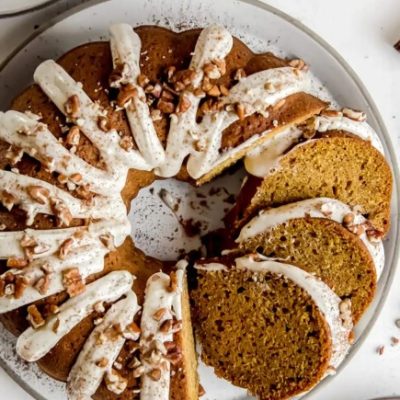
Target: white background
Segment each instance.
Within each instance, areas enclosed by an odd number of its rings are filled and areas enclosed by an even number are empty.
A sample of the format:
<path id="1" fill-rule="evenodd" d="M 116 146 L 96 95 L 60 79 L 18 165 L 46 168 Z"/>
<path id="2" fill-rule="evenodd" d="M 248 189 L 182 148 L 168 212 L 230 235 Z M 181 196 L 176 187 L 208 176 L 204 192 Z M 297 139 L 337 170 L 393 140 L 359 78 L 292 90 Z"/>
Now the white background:
<path id="1" fill-rule="evenodd" d="M 399 158 L 400 134 L 400 54 L 393 49 L 393 43 L 400 39 L 400 0 L 268 0 L 267 2 L 296 18 L 318 33 L 343 55 L 363 81 L 374 99 L 382 115 L 390 134 Z M 366 400 L 381 396 L 400 395 L 400 345 L 391 347 L 391 337 L 400 337 L 400 329 L 395 326 L 394 321 L 400 317 L 400 267 L 381 316 L 361 349 L 355 357 L 336 379 L 322 391 L 311 398 L 315 400 Z M 41 10 L 18 16 L 0 19 L 0 62 L 41 23 L 73 6 L 83 0 L 60 0 L 56 3 Z M 30 396 L 16 386 L 4 372 L 0 370 L 0 399 L 21 400 L 30 400 Z M 377 347 L 385 345 L 384 355 L 377 354 Z"/>

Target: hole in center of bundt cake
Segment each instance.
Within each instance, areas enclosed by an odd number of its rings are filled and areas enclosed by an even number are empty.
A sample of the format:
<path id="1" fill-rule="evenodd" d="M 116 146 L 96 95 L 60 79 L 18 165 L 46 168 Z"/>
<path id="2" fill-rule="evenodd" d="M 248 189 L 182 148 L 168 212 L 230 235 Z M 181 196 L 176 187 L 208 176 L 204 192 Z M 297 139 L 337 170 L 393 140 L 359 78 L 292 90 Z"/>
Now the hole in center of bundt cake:
<path id="1" fill-rule="evenodd" d="M 132 226 L 131 235 L 136 246 L 148 255 L 161 260 L 170 260 L 177 259 L 181 254 L 201 248 L 201 236 L 223 226 L 222 218 L 231 207 L 240 188 L 244 175 L 243 168 L 231 173 L 227 173 L 215 180 L 200 187 L 196 187 L 186 182 L 179 181 L 175 179 L 157 180 L 140 191 L 137 197 L 132 200 L 129 216 Z"/>

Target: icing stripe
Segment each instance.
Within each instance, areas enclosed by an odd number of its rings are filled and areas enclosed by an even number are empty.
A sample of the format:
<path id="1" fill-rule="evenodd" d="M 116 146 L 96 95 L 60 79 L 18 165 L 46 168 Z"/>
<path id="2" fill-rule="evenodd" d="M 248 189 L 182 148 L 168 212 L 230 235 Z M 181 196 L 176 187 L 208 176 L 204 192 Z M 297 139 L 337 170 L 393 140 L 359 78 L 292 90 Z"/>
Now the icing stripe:
<path id="1" fill-rule="evenodd" d="M 329 219 L 343 225 L 344 217 L 349 214 L 354 215 L 353 225 L 362 225 L 368 221 L 360 214 L 355 212 L 347 205 L 335 199 L 325 198 L 315 198 L 288 204 L 280 207 L 263 210 L 242 228 L 236 242 L 241 243 L 292 219 L 305 217 Z M 385 257 L 382 240 L 371 242 L 364 231 L 359 237 L 362 241 L 373 259 L 378 279 L 383 269 Z"/>
<path id="2" fill-rule="evenodd" d="M 115 191 L 120 191 L 125 183 L 126 175 L 129 168 L 134 168 L 142 170 L 147 170 L 151 169 L 137 150 L 124 151 L 119 144 L 121 139 L 115 130 L 111 130 L 105 133 L 98 126 L 98 121 L 100 117 L 104 117 L 104 113 L 97 104 L 92 101 L 77 82 L 60 66 L 52 60 L 47 60 L 38 66 L 34 74 L 34 79 L 48 96 L 52 100 L 62 113 L 66 114 L 64 106 L 70 97 L 75 95 L 78 97 L 80 105 L 80 116 L 75 120 L 82 131 L 91 141 L 96 146 L 107 165 L 107 169 L 113 175 Z"/>
<path id="3" fill-rule="evenodd" d="M 146 162 L 154 168 L 164 162 L 165 156 L 164 150 L 155 130 L 154 126 L 146 100 L 145 90 L 137 84 L 137 79 L 140 73 L 140 66 L 139 68 L 141 43 L 140 39 L 131 26 L 127 24 L 115 24 L 110 27 L 110 43 L 114 67 L 123 64 L 127 69 L 128 73 L 123 78 L 124 83 L 130 83 L 137 90 L 137 94 L 126 107 L 126 111 L 131 130 L 137 145 Z"/>
<path id="4" fill-rule="evenodd" d="M 127 326 L 132 322 L 139 309 L 136 295 L 130 290 L 125 298 L 112 305 L 105 315 L 102 322 L 93 330 L 83 346 L 76 361 L 69 374 L 67 385 L 68 400 L 79 400 L 91 398 L 99 387 L 105 374 L 110 372 L 126 340 L 122 333 L 116 338 L 110 337 L 107 333 L 114 325 L 119 325 L 121 331 L 125 331 Z M 104 360 L 104 364 L 99 363 Z"/>
<path id="5" fill-rule="evenodd" d="M 113 236 L 115 246 L 120 246 L 130 232 L 130 226 L 129 222 L 126 218 L 123 222 L 108 220 L 93 223 L 87 226 L 83 226 L 63 229 L 38 230 L 28 229 L 22 231 L 0 232 L 0 259 L 6 259 L 10 257 L 23 257 L 25 254 L 20 243 L 25 234 L 35 239 L 37 243 L 44 244 L 47 249 L 44 253 L 34 254 L 33 258 L 45 257 L 58 251 L 61 245 L 66 239 L 73 238 L 76 245 L 78 244 L 81 246 L 87 244 L 99 245 L 100 241 L 100 236 L 110 234 Z M 82 238 L 76 237 L 82 235 Z"/>
<path id="6" fill-rule="evenodd" d="M 151 352 L 154 348 L 158 346 L 162 347 L 164 342 L 173 341 L 173 334 L 172 330 L 165 332 L 160 331 L 161 325 L 167 320 L 172 319 L 174 313 L 177 318 L 181 318 L 181 299 L 184 270 L 187 263 L 183 261 L 177 264 L 177 290 L 173 292 L 169 291 L 170 281 L 170 277 L 162 272 L 152 275 L 147 282 L 141 322 L 141 338 L 140 342 L 142 355 Z M 142 359 L 142 363 L 146 373 L 142 374 L 140 400 L 168 400 L 170 387 L 170 362 L 165 358 L 161 367 L 159 362 L 152 364 L 147 357 Z M 148 374 L 155 368 L 160 369 L 160 379 L 156 381 L 151 378 Z M 161 318 L 155 319 L 154 315 L 163 308 L 164 312 Z"/>
<path id="7" fill-rule="evenodd" d="M 75 297 L 68 300 L 60 306 L 60 310 L 58 314 L 53 316 L 48 319 L 45 325 L 37 329 L 29 328 L 20 335 L 17 341 L 16 349 L 20 357 L 27 361 L 32 362 L 37 361 L 49 352 L 58 342 L 63 337 L 70 332 L 72 328 L 93 312 L 93 306 L 99 302 L 113 302 L 130 290 L 133 282 L 133 277 L 129 272 L 123 271 L 112 272 L 105 276 L 88 285 L 85 292 Z M 58 325 L 58 329 L 53 328 Z"/>
<path id="8" fill-rule="evenodd" d="M 0 278 L 6 276 L 7 272 L 10 272 L 16 276 L 20 275 L 25 277 L 34 284 L 47 275 L 43 270 L 43 265 L 49 265 L 51 270 L 48 276 L 49 281 L 48 290 L 43 293 L 39 292 L 34 286 L 28 286 L 24 291 L 21 297 L 17 298 L 4 296 L 0 298 L 0 313 L 5 313 L 55 294 L 59 293 L 65 290 L 62 271 L 73 267 L 78 269 L 80 274 L 83 279 L 95 273 L 102 272 L 104 265 L 104 256 L 109 251 L 105 248 L 101 248 L 97 245 L 85 245 L 72 250 L 67 259 L 63 260 L 56 256 L 49 256 L 34 261 L 27 267 L 22 270 L 12 269 L 1 275 Z"/>

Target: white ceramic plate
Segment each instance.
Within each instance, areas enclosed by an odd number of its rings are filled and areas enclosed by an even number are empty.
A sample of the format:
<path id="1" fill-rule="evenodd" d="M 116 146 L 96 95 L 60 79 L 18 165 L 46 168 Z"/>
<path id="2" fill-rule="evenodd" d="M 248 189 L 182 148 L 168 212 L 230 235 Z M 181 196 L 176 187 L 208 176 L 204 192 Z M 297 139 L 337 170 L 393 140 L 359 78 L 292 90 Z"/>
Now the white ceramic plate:
<path id="1" fill-rule="evenodd" d="M 388 160 L 392 163 L 395 175 L 395 186 L 399 179 L 393 151 L 382 121 L 369 95 L 352 70 L 332 48 L 301 24 L 273 8 L 254 0 L 226 0 L 222 1 L 208 0 L 197 1 L 183 0 L 136 0 L 133 7 L 132 0 L 91 1 L 52 22 L 17 50 L 4 65 L 0 77 L 0 109 L 7 109 L 10 99 L 31 82 L 34 69 L 41 60 L 58 57 L 71 48 L 85 42 L 108 38 L 108 26 L 115 22 L 128 22 L 134 26 L 144 24 L 155 24 L 178 30 L 215 23 L 223 24 L 235 35 L 241 38 L 255 51 L 261 51 L 281 49 L 287 56 L 298 56 L 306 60 L 315 74 L 329 90 L 338 103 L 367 111 L 370 123 L 377 131 L 384 145 Z M 149 188 L 144 189 L 134 202 L 131 217 L 136 227 L 132 234 L 137 244 L 150 254 L 167 258 L 176 254 L 183 243 L 186 248 L 197 244 L 184 238 L 182 231 L 171 213 L 156 196 L 160 188 L 167 188 L 181 198 L 184 205 L 181 209 L 185 217 L 191 216 L 191 201 L 196 200 L 196 196 L 188 185 L 169 180 L 155 182 L 153 195 Z M 14 352 L 15 338 L 0 327 L 0 363 L 18 383 L 37 399 L 47 399 L 58 400 L 65 399 L 64 385 L 49 378 L 39 371 L 35 365 L 29 365 L 20 361 Z M 398 255 L 395 245 L 398 241 L 398 186 L 394 187 L 392 224 L 389 239 L 385 242 L 386 264 L 380 280 L 375 300 L 357 328 L 355 344 L 343 365 L 351 359 L 370 330 L 381 309 L 392 279 Z M 249 398 L 244 391 L 216 378 L 211 369 L 200 365 L 200 376 L 207 393 L 203 399 L 236 400 Z M 199 218 L 214 227 L 218 224 L 218 217 L 222 217 L 224 206 L 224 194 L 214 197 L 215 205 L 211 207 L 212 211 L 203 211 Z M 239 173 L 221 178 L 200 191 L 207 194 L 210 187 L 228 187 L 231 192 L 238 191 Z M 320 390 L 325 384 L 334 383 L 334 376 L 324 380 L 313 392 Z"/>
<path id="2" fill-rule="evenodd" d="M 0 16 L 9 15 L 19 13 L 37 8 L 51 2 L 55 1 L 57 0 L 0 0 Z"/>

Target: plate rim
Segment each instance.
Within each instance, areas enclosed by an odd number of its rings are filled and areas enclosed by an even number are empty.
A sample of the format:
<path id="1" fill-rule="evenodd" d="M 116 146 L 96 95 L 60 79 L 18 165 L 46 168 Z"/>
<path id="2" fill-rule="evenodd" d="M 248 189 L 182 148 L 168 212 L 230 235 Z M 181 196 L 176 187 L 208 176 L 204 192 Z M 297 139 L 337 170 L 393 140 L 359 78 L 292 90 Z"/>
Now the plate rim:
<path id="1" fill-rule="evenodd" d="M 3 12 L 0 12 L 0 19 L 4 18 L 15 17 L 13 16 L 18 16 L 25 13 L 36 11 L 59 1 L 60 0 L 44 0 L 43 2 L 35 5 L 31 5 L 23 8 L 11 10 Z"/>
<path id="2" fill-rule="evenodd" d="M 381 114 L 367 88 L 351 66 L 337 50 L 313 30 L 294 17 L 260 0 L 235 0 L 241 3 L 248 4 L 257 7 L 262 10 L 273 14 L 299 29 L 316 42 L 338 62 L 355 84 L 364 98 L 372 115 L 383 137 L 391 161 L 390 165 L 393 173 L 393 197 L 400 199 L 400 175 L 399 166 L 393 144 Z M 325 384 L 319 384 L 312 389 L 310 396 L 318 392 L 337 375 L 341 373 L 358 352 L 375 325 L 388 297 L 400 259 L 400 246 L 395 246 L 392 262 L 389 267 L 388 276 L 380 298 L 376 306 L 376 310 L 367 325 L 361 336 L 353 346 L 351 351 L 340 365 L 335 375 L 324 379 Z M 90 0 L 75 6 L 56 16 L 43 24 L 35 31 L 22 40 L 3 60 L 0 64 L 0 73 L 10 61 L 32 41 L 39 35 L 63 20 L 83 10 L 112 0 Z M 0 357 L 0 366 L 10 377 L 13 381 L 36 400 L 48 400 L 22 380 Z M 394 241 L 398 242 L 400 238 L 400 221 L 393 221 L 392 225 L 396 226 Z M 59 0 L 49 0 L 43 4 L 31 9 L 37 9 Z M 7 16 L 23 13 L 24 11 L 0 16 L 0 19 Z M 308 397 L 307 393 L 303 398 Z"/>

